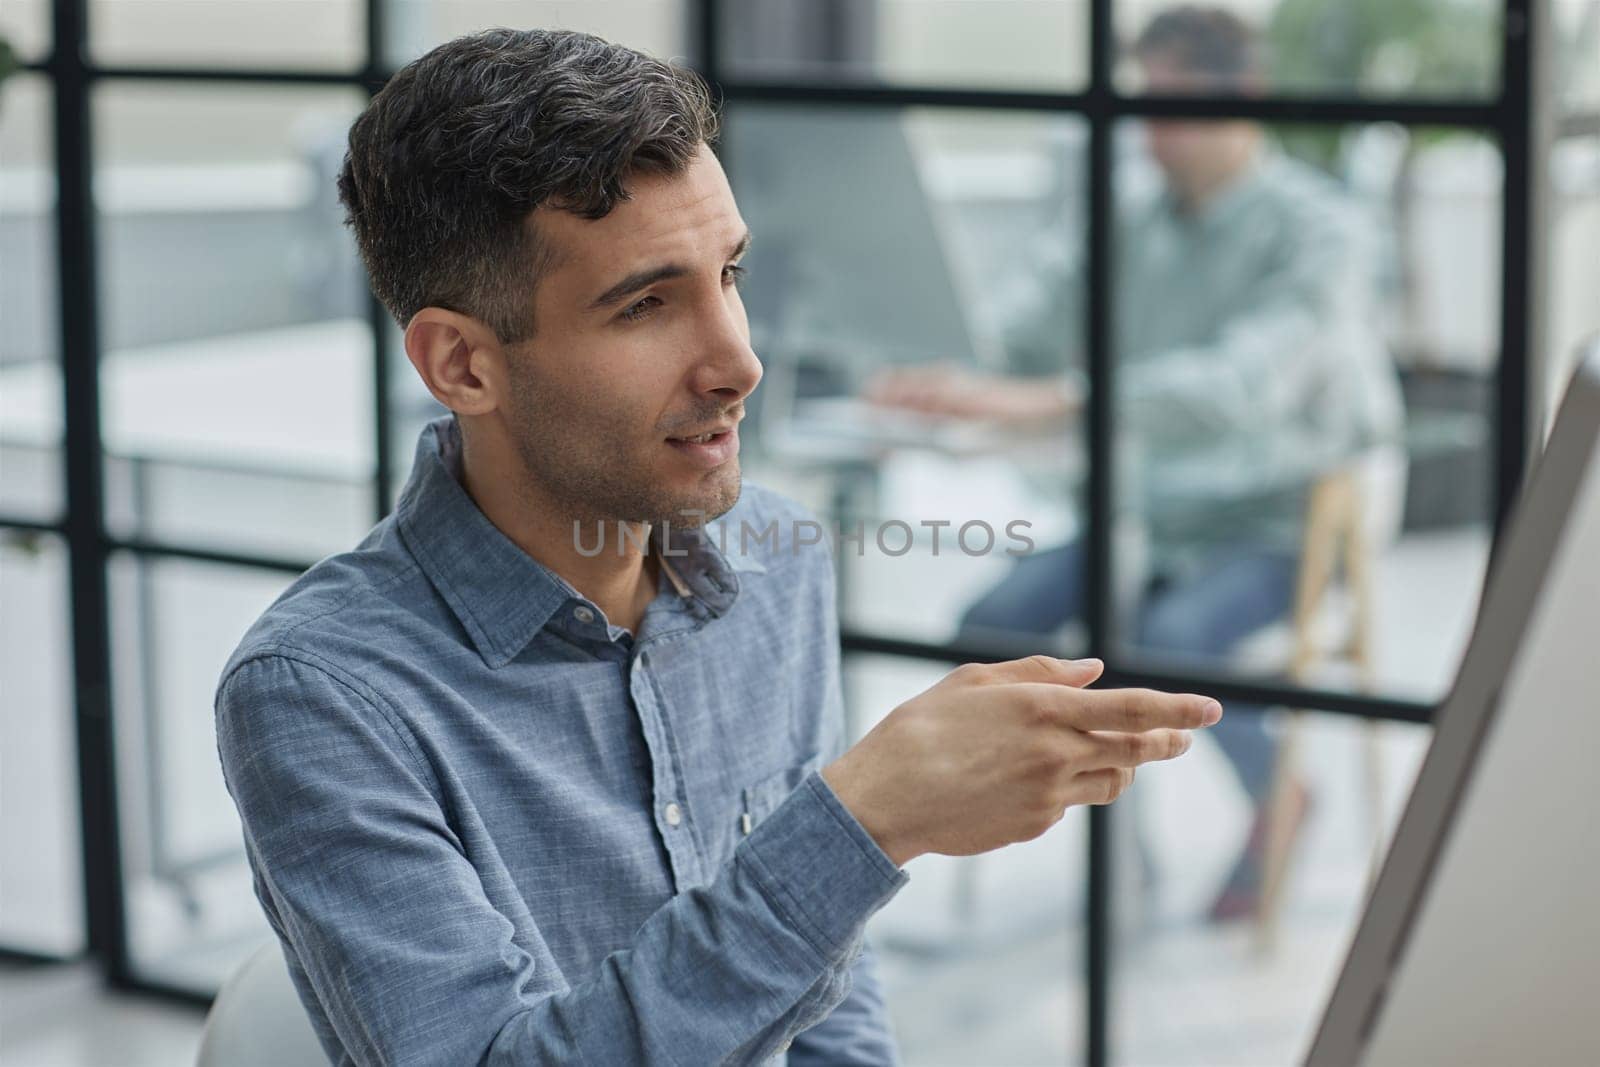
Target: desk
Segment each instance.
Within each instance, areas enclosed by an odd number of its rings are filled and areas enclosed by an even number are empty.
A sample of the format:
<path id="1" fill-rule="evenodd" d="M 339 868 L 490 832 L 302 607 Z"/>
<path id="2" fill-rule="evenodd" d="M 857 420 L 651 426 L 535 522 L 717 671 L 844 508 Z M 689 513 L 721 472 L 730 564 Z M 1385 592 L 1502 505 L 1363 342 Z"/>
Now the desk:
<path id="1" fill-rule="evenodd" d="M 898 451 L 919 451 L 960 459 L 1000 457 L 1060 480 L 1063 487 L 1079 486 L 1086 474 L 1086 450 L 1081 434 L 1058 429 L 1022 431 L 994 423 L 954 419 L 886 407 L 849 395 L 797 400 L 792 411 L 764 431 L 761 440 L 769 458 L 797 473 L 820 474 L 830 482 L 828 517 L 846 524 L 857 517 L 869 521 L 878 518 L 879 480 L 884 463 Z M 848 585 L 846 553 L 837 558 L 842 603 Z"/>
<path id="2" fill-rule="evenodd" d="M 199 460 L 316 478 L 371 479 L 373 472 L 372 334 L 364 319 L 337 319 L 307 324 L 110 351 L 103 356 L 100 369 L 103 443 L 108 454 L 176 462 Z M 63 437 L 60 369 L 56 362 L 37 362 L 0 369 L 0 440 L 25 447 L 55 447 Z"/>

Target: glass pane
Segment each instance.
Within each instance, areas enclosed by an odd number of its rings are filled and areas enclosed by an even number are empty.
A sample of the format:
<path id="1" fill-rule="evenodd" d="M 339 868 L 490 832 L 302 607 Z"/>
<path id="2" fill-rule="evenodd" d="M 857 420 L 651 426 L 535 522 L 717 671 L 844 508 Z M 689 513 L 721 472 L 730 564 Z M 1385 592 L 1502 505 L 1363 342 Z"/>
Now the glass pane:
<path id="1" fill-rule="evenodd" d="M 1550 37 L 1554 63 L 1554 92 L 1559 112 L 1570 114 L 1577 113 L 1600 114 L 1600 34 L 1600 0 L 1555 0 L 1551 7 L 1552 31 Z"/>
<path id="2" fill-rule="evenodd" d="M 663 58 L 682 57 L 686 54 L 688 32 L 685 0 L 609 0 L 584 3 L 571 0 L 387 0 L 385 58 L 397 68 L 442 43 L 464 34 L 496 26 L 580 30 Z"/>
<path id="3" fill-rule="evenodd" d="M 1014 254 L 1027 234 L 1049 234 L 1046 260 L 1076 249 L 1081 228 L 1083 126 L 1076 117 L 1035 114 L 732 106 L 722 158 L 753 238 L 742 292 L 754 346 L 766 369 L 740 432 L 746 477 L 801 498 L 821 516 L 835 545 L 845 625 L 928 642 L 998 643 L 1017 654 L 1080 644 L 1078 567 L 1065 549 L 1078 525 L 1072 492 L 1084 461 L 1080 434 L 1068 429 L 1059 371 L 1070 344 L 1056 334 L 1030 349 L 1022 381 L 1000 378 L 1002 308 L 1028 296 L 1036 263 Z"/>
<path id="4" fill-rule="evenodd" d="M 0 9 L 0 39 L 8 41 L 19 59 L 30 61 L 45 58 L 49 52 L 51 33 L 51 4 L 46 0 L 8 0 Z"/>
<path id="5" fill-rule="evenodd" d="M 349 125 L 365 100 L 357 91 L 113 83 L 99 86 L 93 101 L 100 162 L 96 180 L 103 282 L 102 430 L 107 451 L 107 520 L 118 535 L 179 540 L 307 560 L 347 547 L 369 528 L 373 517 L 372 340 L 366 317 L 366 283 L 336 196 L 335 179 Z"/>
<path id="6" fill-rule="evenodd" d="M 1117 70 L 1117 83 L 1126 92 L 1217 95 L 1306 94 L 1338 96 L 1492 98 L 1500 86 L 1502 4 L 1496 0 L 1398 0 L 1386 3 L 1338 3 L 1327 0 L 1227 0 L 1203 10 L 1175 6 L 1163 0 L 1117 0 L 1115 17 L 1118 37 L 1128 45 Z"/>
<path id="7" fill-rule="evenodd" d="M 1600 290 L 1600 208 L 1600 133 L 1590 136 L 1565 138 L 1552 146 L 1549 168 L 1551 187 L 1547 208 L 1547 239 L 1549 243 L 1547 361 L 1543 399 L 1545 416 L 1552 418 L 1574 368 L 1579 346 L 1583 339 L 1600 335 L 1600 304 L 1594 297 Z"/>
<path id="8" fill-rule="evenodd" d="M 307 69 L 358 69 L 365 60 L 365 0 L 302 0 L 288 5 L 280 0 L 231 0 L 227 3 L 195 3 L 190 0 L 89 0 L 89 45 L 93 61 L 104 64 Z"/>
<path id="9" fill-rule="evenodd" d="M 234 965 L 271 934 L 254 894 L 238 817 L 217 762 L 212 701 L 222 667 L 245 631 L 293 579 L 277 573 L 123 553 L 114 554 L 109 570 L 123 870 L 130 952 L 139 975 L 212 994 Z"/>
<path id="10" fill-rule="evenodd" d="M 67 551 L 60 538 L 5 529 L 0 532 L 0 670 L 5 698 L 0 720 L 0 750 L 4 755 L 4 771 L 0 778 L 0 946 L 50 955 L 71 956 L 86 948 L 80 814 L 70 636 Z"/>
<path id="11" fill-rule="evenodd" d="M 1087 824 L 1084 808 L 1075 808 L 1039 837 L 976 856 L 957 857 L 928 853 L 909 861 L 910 882 L 868 922 L 867 934 L 878 955 L 885 1000 L 906 1066 L 1000 1064 L 1016 1067 L 1081 1063 L 1083 1046 L 1084 968 L 1082 942 Z M 937 683 L 954 665 L 884 656 L 850 655 L 843 662 L 843 683 L 852 744 L 899 704 Z"/>
<path id="12" fill-rule="evenodd" d="M 1471 624 L 1490 540 L 1493 385 L 1499 339 L 1501 161 L 1496 148 L 1477 134 L 1383 126 L 1272 129 L 1241 121 L 1127 123 L 1118 167 L 1115 307 L 1120 443 L 1119 509 L 1141 525 L 1140 550 L 1119 560 L 1119 584 L 1133 591 L 1121 632 L 1135 655 L 1153 665 L 1226 670 L 1248 676 L 1431 701 L 1447 688 Z M 1238 707 L 1219 733 L 1238 743 L 1239 770 L 1262 790 L 1268 754 L 1258 715 Z"/>
<path id="13" fill-rule="evenodd" d="M 1288 1064 L 1302 1056 L 1348 949 L 1376 863 L 1380 863 L 1431 736 L 1431 728 L 1303 712 L 1281 722 L 1282 754 L 1275 772 L 1280 779 L 1269 808 L 1256 817 L 1220 749 L 1205 737 L 1179 760 L 1141 767 L 1137 781 L 1114 805 L 1117 879 L 1111 892 L 1115 916 L 1112 1060 L 1126 1065 Z M 1275 838 L 1266 830 L 1275 815 L 1288 832 Z"/>
<path id="14" fill-rule="evenodd" d="M 0 332 L 0 514 L 52 521 L 62 516 L 65 500 L 61 451 L 63 413 L 58 352 L 58 320 L 55 225 L 56 188 L 52 150 L 51 96 L 47 79 L 31 75 L 19 75 L 6 80 L 0 116 L 0 321 L 6 325 Z"/>
<path id="15" fill-rule="evenodd" d="M 1070 90 L 1083 86 L 1088 69 L 1086 0 L 830 0 L 800 5 L 784 0 L 743 0 L 721 5 L 724 68 L 736 75 L 764 80 L 902 84 Z"/>

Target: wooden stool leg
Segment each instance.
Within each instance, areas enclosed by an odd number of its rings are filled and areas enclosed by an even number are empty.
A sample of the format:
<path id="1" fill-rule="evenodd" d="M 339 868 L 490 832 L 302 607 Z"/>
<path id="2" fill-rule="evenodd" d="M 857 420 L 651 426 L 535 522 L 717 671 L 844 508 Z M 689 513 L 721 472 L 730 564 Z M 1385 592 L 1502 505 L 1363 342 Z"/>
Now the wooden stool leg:
<path id="1" fill-rule="evenodd" d="M 1319 480 L 1312 488 L 1306 514 L 1306 525 L 1292 616 L 1293 651 L 1288 675 L 1296 682 L 1304 682 L 1318 655 L 1314 631 L 1316 616 L 1339 561 L 1341 541 L 1349 546 L 1351 523 L 1357 517 L 1355 484 L 1348 472 L 1339 472 Z M 1269 952 L 1276 948 L 1290 862 L 1290 851 L 1300 814 L 1295 803 L 1295 787 L 1299 774 L 1304 721 L 1302 712 L 1293 712 L 1279 747 L 1267 809 L 1267 832 L 1262 862 L 1262 890 L 1255 921 L 1255 944 L 1258 952 Z"/>
<path id="2" fill-rule="evenodd" d="M 1299 774 L 1304 719 L 1302 712 L 1291 710 L 1275 761 L 1272 786 L 1269 793 L 1267 835 L 1264 847 L 1261 893 L 1255 928 L 1255 948 L 1262 954 L 1271 953 L 1277 946 L 1292 841 L 1298 814 L 1294 800 L 1294 793 Z"/>
<path id="3" fill-rule="evenodd" d="M 1359 683 L 1366 692 L 1374 688 L 1375 672 L 1372 651 L 1372 631 L 1374 610 L 1369 548 L 1359 494 L 1351 500 L 1351 526 L 1345 545 L 1347 580 L 1353 596 L 1354 617 L 1347 653 L 1358 672 Z M 1365 889 L 1369 893 L 1381 867 L 1385 841 L 1384 793 L 1385 785 L 1385 766 L 1382 742 L 1382 722 L 1368 719 L 1364 724 L 1362 746 L 1367 810 L 1372 847 Z"/>

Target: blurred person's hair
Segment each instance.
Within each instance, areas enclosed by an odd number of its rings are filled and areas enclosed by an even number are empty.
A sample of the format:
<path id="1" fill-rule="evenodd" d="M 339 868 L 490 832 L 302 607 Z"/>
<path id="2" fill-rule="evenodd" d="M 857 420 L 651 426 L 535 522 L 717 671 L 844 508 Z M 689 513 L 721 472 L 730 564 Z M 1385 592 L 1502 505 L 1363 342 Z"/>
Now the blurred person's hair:
<path id="1" fill-rule="evenodd" d="M 558 263 L 559 251 L 541 239 L 528 214 L 545 204 L 588 219 L 602 218 L 629 195 L 623 182 L 634 173 L 679 174 L 686 169 L 701 143 L 716 143 L 718 117 L 704 83 L 691 71 L 592 35 L 571 31 L 494 29 L 449 40 L 396 72 L 353 124 L 337 185 L 374 292 L 403 328 L 422 307 L 438 306 L 477 318 L 509 345 L 533 336 L 533 292 L 538 280 Z"/>
<path id="2" fill-rule="evenodd" d="M 1224 87 L 1240 87 L 1264 75 L 1265 64 L 1262 44 L 1249 24 L 1228 10 L 1211 6 L 1184 4 L 1163 11 L 1154 16 L 1134 40 L 1132 50 L 1135 57 L 1146 58 L 1158 55 L 1170 57 L 1186 72 L 1204 77 L 1212 84 Z"/>

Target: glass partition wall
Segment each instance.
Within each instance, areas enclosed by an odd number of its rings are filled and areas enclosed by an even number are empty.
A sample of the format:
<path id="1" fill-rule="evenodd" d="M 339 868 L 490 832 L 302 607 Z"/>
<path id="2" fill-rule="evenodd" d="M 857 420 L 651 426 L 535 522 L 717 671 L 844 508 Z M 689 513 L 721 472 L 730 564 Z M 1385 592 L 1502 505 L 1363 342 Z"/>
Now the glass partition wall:
<path id="1" fill-rule="evenodd" d="M 101 955 L 115 983 L 202 1001 L 264 935 L 211 736 L 210 685 L 241 630 L 301 569 L 350 543 L 392 506 L 420 424 L 439 409 L 402 357 L 395 328 L 367 291 L 331 186 L 349 120 L 399 65 L 449 36 L 490 25 L 570 26 L 688 62 L 708 76 L 724 107 L 723 163 L 755 238 L 745 299 L 766 377 L 748 406 L 745 476 L 802 499 L 834 528 L 852 738 L 959 662 L 1046 653 L 1104 658 L 1107 684 L 1208 691 L 1225 701 L 1229 724 L 1172 767 L 1151 768 L 1116 806 L 1075 811 L 1039 840 L 981 857 L 920 857 L 910 886 L 873 920 L 889 1002 L 908 1063 L 1287 1062 L 1308 1034 L 1460 653 L 1493 542 L 1576 340 L 1594 329 L 1591 241 L 1600 171 L 1599 4 L 1421 0 L 1365 10 L 1323 0 L 1218 5 L 1202 20 L 1151 0 L 941 0 L 494 2 L 321 0 L 290 26 L 263 0 L 210 25 L 180 4 L 18 0 L 0 18 L 24 68 L 0 89 L 0 271 L 8 323 L 0 365 L 0 530 L 4 543 L 7 751 L 26 751 L 29 776 L 6 775 L 6 809 L 37 802 L 56 822 L 3 821 L 8 901 L 0 945 L 19 956 Z M 947 374 L 981 402 L 981 418 L 899 419 L 861 398 L 888 377 Z M 1046 428 L 1010 433 L 1046 393 L 1062 402 Z"/>

